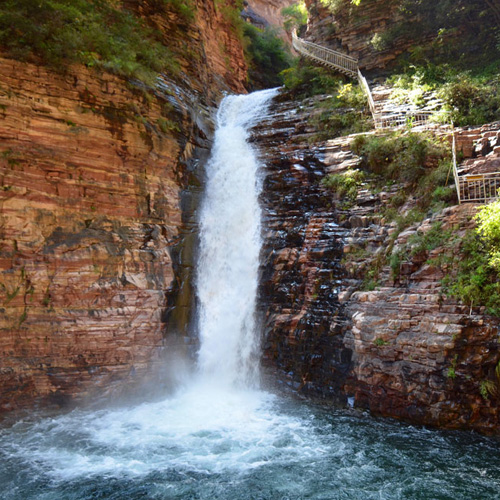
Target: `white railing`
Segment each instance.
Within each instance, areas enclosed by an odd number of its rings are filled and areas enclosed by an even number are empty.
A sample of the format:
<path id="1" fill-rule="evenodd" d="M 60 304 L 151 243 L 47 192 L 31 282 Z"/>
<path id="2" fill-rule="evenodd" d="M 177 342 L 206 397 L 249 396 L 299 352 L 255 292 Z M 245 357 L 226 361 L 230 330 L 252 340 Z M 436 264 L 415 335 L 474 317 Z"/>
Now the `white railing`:
<path id="1" fill-rule="evenodd" d="M 458 173 L 457 163 L 456 146 L 456 142 L 454 130 L 452 127 L 452 155 L 453 169 L 455 184 L 457 192 L 458 203 L 461 204 L 461 203 L 462 197 L 461 199 L 460 179 Z"/>
<path id="2" fill-rule="evenodd" d="M 394 128 L 402 127 L 406 126 L 411 128 L 416 127 L 429 127 L 431 123 L 430 119 L 433 113 L 432 111 L 427 111 L 419 110 L 417 111 L 412 111 L 400 112 L 388 115 L 376 114 L 374 115 L 375 126 L 377 129 Z"/>
<path id="3" fill-rule="evenodd" d="M 349 76 L 358 78 L 360 85 L 368 100 L 369 107 L 373 117 L 375 129 L 389 129 L 403 127 L 415 128 L 413 127 L 426 128 L 431 126 L 432 111 L 416 110 L 402 111 L 391 114 L 385 114 L 378 112 L 368 82 L 361 72 L 358 66 L 358 60 L 352 57 L 341 53 L 301 39 L 293 31 L 292 38 L 292 45 L 298 53 L 317 61 Z M 499 197 L 500 189 L 500 172 L 479 174 L 459 175 L 457 165 L 455 136 L 453 131 L 452 147 L 453 155 L 453 170 L 459 203 L 466 202 L 487 202 Z"/>
<path id="4" fill-rule="evenodd" d="M 500 188 L 500 172 L 493 172 L 459 175 L 457 161 L 455 135 L 453 131 L 452 146 L 452 156 L 454 176 L 458 200 L 459 204 L 463 202 L 486 203 L 499 198 Z"/>
<path id="5" fill-rule="evenodd" d="M 358 66 L 358 60 L 352 57 L 314 43 L 305 41 L 301 39 L 293 31 L 292 36 L 292 44 L 296 51 L 305 56 L 315 60 L 336 70 L 344 73 L 349 76 L 358 78 L 360 85 L 368 100 L 370 110 L 373 117 L 375 129 L 396 128 L 406 126 L 420 127 L 428 125 L 432 112 L 421 111 L 409 112 L 401 112 L 390 115 L 385 115 L 378 113 L 376 107 L 370 87 L 367 80 L 362 74 Z"/>
<path id="6" fill-rule="evenodd" d="M 370 109 L 374 119 L 375 125 L 377 127 L 377 120 L 376 118 L 377 114 L 375 104 L 371 90 L 367 80 L 358 68 L 357 73 L 358 80 L 361 87 L 363 91 L 367 97 Z"/>
<path id="7" fill-rule="evenodd" d="M 355 58 L 311 42 L 305 41 L 297 37 L 295 31 L 292 35 L 292 44 L 297 52 L 328 66 L 330 66 L 339 71 L 354 77 L 357 75 L 358 67 L 358 62 Z"/>

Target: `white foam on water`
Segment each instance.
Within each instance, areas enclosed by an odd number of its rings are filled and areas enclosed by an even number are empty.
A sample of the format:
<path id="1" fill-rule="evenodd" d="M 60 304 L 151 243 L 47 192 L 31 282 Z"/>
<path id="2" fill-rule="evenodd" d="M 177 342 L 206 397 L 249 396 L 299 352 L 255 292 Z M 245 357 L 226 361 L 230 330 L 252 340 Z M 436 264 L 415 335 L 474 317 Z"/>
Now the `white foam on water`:
<path id="1" fill-rule="evenodd" d="M 101 475 L 142 475 L 157 470 L 176 468 L 200 472 L 241 471 L 261 467 L 272 461 L 301 459 L 323 453 L 323 449 L 313 436 L 305 421 L 285 415 L 276 410 L 275 397 L 258 390 L 259 345 L 255 317 L 261 235 L 259 196 L 259 162 L 255 151 L 248 143 L 249 128 L 262 116 L 276 91 L 268 90 L 245 96 L 225 97 L 218 114 L 218 124 L 212 156 L 207 166 L 206 195 L 201 209 L 200 226 L 201 239 L 197 281 L 200 345 L 197 376 L 192 384 L 167 400 L 116 410 L 104 410 L 92 413 L 81 411 L 42 421 L 22 438 L 23 445 L 16 450 L 30 464 L 57 480 L 66 481 L 84 476 Z"/>
<path id="2" fill-rule="evenodd" d="M 32 467 L 58 481 L 66 481 L 94 475 L 143 475 L 151 472 L 172 469 L 204 473 L 233 472 L 244 472 L 270 463 L 299 461 L 321 455 L 325 452 L 306 419 L 288 416 L 277 409 L 275 396 L 256 390 L 227 389 L 221 390 L 206 384 L 199 383 L 169 399 L 153 403 L 146 403 L 130 408 L 93 412 L 75 411 L 67 415 L 41 421 L 22 437 L 17 453 Z"/>

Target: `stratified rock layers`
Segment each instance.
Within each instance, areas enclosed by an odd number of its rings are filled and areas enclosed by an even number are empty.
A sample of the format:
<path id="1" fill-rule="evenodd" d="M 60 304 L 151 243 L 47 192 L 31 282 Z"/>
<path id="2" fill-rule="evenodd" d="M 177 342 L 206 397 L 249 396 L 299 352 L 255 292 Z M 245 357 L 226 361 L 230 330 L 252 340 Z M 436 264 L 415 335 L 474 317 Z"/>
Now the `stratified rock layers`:
<path id="1" fill-rule="evenodd" d="M 1 59 L 3 119 L 0 123 L 2 198 L 1 301 L 2 407 L 8 409 L 20 400 L 28 401 L 40 395 L 63 398 L 78 390 L 77 386 L 89 380 L 107 385 L 111 379 L 132 372 L 139 373 L 149 361 L 153 352 L 161 343 L 163 330 L 161 315 L 166 303 L 166 292 L 174 276 L 168 250 L 180 227 L 179 190 L 175 176 L 180 149 L 175 139 L 154 128 L 148 131 L 144 123 L 130 119 L 141 111 L 135 95 L 115 78 L 103 74 L 99 79 L 83 70 L 75 77 L 58 77 L 41 68 Z M 160 109 L 147 110 L 148 120 L 160 119 Z"/>
<path id="2" fill-rule="evenodd" d="M 388 262 L 383 262 L 374 291 L 360 291 L 367 271 L 388 244 L 396 225 L 384 221 L 381 215 L 391 198 L 390 192 L 375 193 L 361 189 L 355 205 L 345 211 L 334 207 L 339 201 L 320 187 L 320 180 L 327 173 L 337 173 L 356 165 L 359 160 L 350 151 L 350 137 L 314 144 L 313 130 L 305 124 L 314 108 L 305 101 L 300 112 L 279 103 L 268 121 L 254 131 L 255 141 L 265 147 L 264 195 L 265 235 L 261 308 L 265 333 L 263 338 L 266 363 L 277 366 L 284 384 L 299 393 L 341 403 L 349 397 L 356 407 L 369 409 L 375 414 L 405 419 L 410 422 L 452 428 L 473 429 L 488 433 L 499 433 L 498 386 L 495 370 L 500 358 L 500 320 L 484 314 L 484 310 L 462 305 L 445 295 L 441 282 L 444 275 L 442 269 L 432 263 L 443 250 L 438 247 L 430 253 L 418 254 L 402 264 L 398 279 L 394 279 Z M 472 224 L 470 219 L 476 207 L 465 205 L 449 208 L 403 231 L 394 242 L 394 246 L 404 246 L 412 235 L 425 233 L 437 222 L 443 231 L 453 231 L 458 241 Z M 458 133 L 460 150 L 472 152 L 476 149 L 469 140 L 482 138 L 481 131 L 464 131 Z M 488 383 L 492 391 L 485 392 Z"/>
<path id="3" fill-rule="evenodd" d="M 262 23 L 266 23 L 272 26 L 283 26 L 283 16 L 280 14 L 282 9 L 296 3 L 292 0 L 249 0 L 245 3 L 249 4 L 244 14 L 248 12 L 246 15 L 252 22 L 254 20 L 252 14 L 257 16 L 257 21 L 261 20 Z"/>
<path id="4" fill-rule="evenodd" d="M 190 43 L 191 55 L 198 54 L 196 61 L 180 59 L 184 83 L 162 80 L 153 94 L 112 75 L 81 67 L 72 67 L 64 76 L 37 65 L 0 58 L 0 329 L 0 411 L 30 406 L 37 402 L 64 404 L 92 393 L 97 388 L 111 388 L 118 382 L 134 383 L 158 359 L 167 329 L 167 308 L 173 304 L 172 290 L 179 290 L 177 255 L 184 236 L 181 191 L 192 181 L 197 163 L 192 156 L 202 158 L 208 154 L 211 110 L 225 89 L 241 92 L 245 65 L 241 46 L 223 12 L 216 9 L 213 2 L 200 2 L 195 24 L 183 32 L 179 45 Z M 151 20 L 169 39 L 177 35 L 169 27 L 175 19 L 156 17 Z"/>

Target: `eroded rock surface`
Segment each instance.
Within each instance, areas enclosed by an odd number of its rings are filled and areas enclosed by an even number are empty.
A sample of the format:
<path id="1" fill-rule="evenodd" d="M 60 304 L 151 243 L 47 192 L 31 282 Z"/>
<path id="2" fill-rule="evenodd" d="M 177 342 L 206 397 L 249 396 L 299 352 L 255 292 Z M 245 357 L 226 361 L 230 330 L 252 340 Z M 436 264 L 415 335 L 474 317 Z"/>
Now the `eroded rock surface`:
<path id="1" fill-rule="evenodd" d="M 255 131 L 255 140 L 264 153 L 265 173 L 263 196 L 265 235 L 263 254 L 263 279 L 261 298 L 265 333 L 264 346 L 266 361 L 279 367 L 282 381 L 289 386 L 312 397 L 344 399 L 342 388 L 350 363 L 350 351 L 344 347 L 341 329 L 345 317 L 337 297 L 343 272 L 340 263 L 342 252 L 342 238 L 345 230 L 338 225 L 337 215 L 331 200 L 321 189 L 319 183 L 327 171 L 330 163 L 344 158 L 343 142 L 328 146 L 310 148 L 307 141 L 315 131 L 306 125 L 312 101 L 301 111 L 286 104 L 275 105 L 273 116 Z"/>
<path id="2" fill-rule="evenodd" d="M 296 3 L 294 0 L 249 0 L 245 2 L 244 17 L 254 24 L 262 28 L 270 25 L 273 26 L 283 26 L 283 18 L 281 14 L 282 9 Z"/>
<path id="3" fill-rule="evenodd" d="M 403 262 L 396 277 L 385 257 L 381 262 L 377 283 L 372 290 L 364 290 L 368 271 L 387 248 L 396 227 L 381 215 L 398 188 L 394 185 L 389 191 L 373 192 L 361 185 L 355 205 L 342 208 L 342 200 L 323 190 L 319 182 L 326 173 L 337 173 L 356 166 L 360 160 L 350 152 L 350 137 L 316 143 L 307 119 L 315 109 L 305 102 L 302 110 L 288 109 L 286 104 L 276 105 L 272 116 L 255 131 L 256 143 L 265 146 L 264 202 L 266 226 L 261 300 L 265 327 L 264 343 L 266 362 L 277 366 L 286 385 L 300 393 L 342 403 L 350 396 L 356 407 L 369 409 L 376 414 L 400 418 L 417 423 L 498 433 L 498 397 L 481 395 L 481 388 L 487 380 L 496 385 L 495 368 L 499 361 L 500 320 L 486 315 L 483 309 L 461 305 L 457 300 L 447 297 L 442 287 L 443 269 L 431 262 L 444 251 L 439 247 L 427 253 L 417 253 Z M 395 249 L 407 245 L 412 235 L 423 234 L 439 223 L 444 231 L 454 231 L 458 242 L 472 224 L 471 217 L 477 209 L 473 204 L 448 208 L 401 232 L 394 242 Z M 493 125 L 479 130 L 458 130 L 459 149 L 473 153 L 487 134 L 491 151 L 497 146 Z M 410 210 L 417 201 L 409 197 L 405 209 Z"/>
<path id="4" fill-rule="evenodd" d="M 166 42 L 175 46 L 189 43 L 191 52 L 178 60 L 182 70 L 176 81 L 163 77 L 154 92 L 147 93 L 138 83 L 131 84 L 117 77 L 76 65 L 63 75 L 39 66 L 0 57 L 0 410 L 11 410 L 41 401 L 63 405 L 94 393 L 96 388 L 109 390 L 119 383 L 134 384 L 160 357 L 165 344 L 176 342 L 171 336 L 187 322 L 191 297 L 189 280 L 194 234 L 193 217 L 203 161 L 209 153 L 213 111 L 225 91 L 242 92 L 246 68 L 241 45 L 219 5 L 199 0 L 197 17 L 190 27 L 178 27 L 176 19 L 146 12 L 147 5 L 133 1 L 128 3 L 164 34 Z"/>

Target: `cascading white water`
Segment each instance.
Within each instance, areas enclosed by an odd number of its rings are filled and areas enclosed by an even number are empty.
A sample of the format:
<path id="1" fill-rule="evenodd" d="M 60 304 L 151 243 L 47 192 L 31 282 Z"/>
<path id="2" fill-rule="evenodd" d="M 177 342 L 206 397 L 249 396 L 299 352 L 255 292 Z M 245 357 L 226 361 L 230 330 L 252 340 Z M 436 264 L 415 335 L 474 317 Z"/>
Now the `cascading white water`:
<path id="1" fill-rule="evenodd" d="M 261 248 L 259 195 L 260 185 L 258 178 L 259 163 L 255 151 L 247 141 L 250 128 L 262 114 L 276 91 L 268 90 L 244 96 L 229 96 L 224 99 L 218 113 L 214 148 L 207 169 L 206 196 L 202 206 L 200 224 L 200 256 L 198 268 L 197 290 L 200 304 L 199 315 L 200 350 L 198 363 L 202 376 L 216 379 L 215 384 L 255 384 L 257 376 L 259 342 L 255 327 L 255 310 L 258 281 L 259 253 Z"/>
<path id="2" fill-rule="evenodd" d="M 478 442 L 468 435 L 461 438 L 397 424 L 297 404 L 240 383 L 255 380 L 257 348 L 254 313 L 256 299 L 260 222 L 257 199 L 259 191 L 258 164 L 254 151 L 246 142 L 249 127 L 258 119 L 272 95 L 273 91 L 226 99 L 219 114 L 219 124 L 214 152 L 208 167 L 207 193 L 201 216 L 202 235 L 198 291 L 201 307 L 199 322 L 201 341 L 198 380 L 192 380 L 167 399 L 114 409 L 74 411 L 65 415 L 17 422 L 12 428 L 0 426 L 0 498 L 7 500 L 60 500 L 146 498 L 153 500 L 196 498 L 201 500 L 302 499 L 379 499 L 426 498 L 468 500 L 473 498 L 497 498 L 500 485 L 500 462 L 497 443 Z"/>

